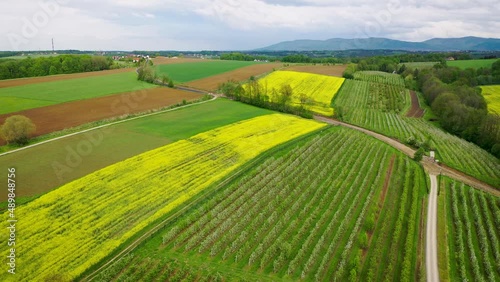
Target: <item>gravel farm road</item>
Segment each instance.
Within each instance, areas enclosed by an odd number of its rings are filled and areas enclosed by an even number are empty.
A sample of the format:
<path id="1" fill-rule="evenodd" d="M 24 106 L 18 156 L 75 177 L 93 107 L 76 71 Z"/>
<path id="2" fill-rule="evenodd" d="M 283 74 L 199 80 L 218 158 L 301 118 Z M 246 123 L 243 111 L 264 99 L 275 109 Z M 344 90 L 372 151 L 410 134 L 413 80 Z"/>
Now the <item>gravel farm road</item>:
<path id="1" fill-rule="evenodd" d="M 437 247 L 437 196 L 438 186 L 437 175 L 441 174 L 465 183 L 465 184 L 498 196 L 500 195 L 500 190 L 470 176 L 462 172 L 444 165 L 439 165 L 433 160 L 425 156 L 421 162 L 430 179 L 430 186 L 426 229 L 426 252 L 425 256 L 426 264 L 427 281 L 432 282 L 439 282 L 439 277 Z M 361 127 L 349 124 L 333 119 L 320 116 L 314 116 L 314 119 L 334 125 L 339 126 L 344 126 L 353 129 L 374 137 L 388 144 L 410 157 L 414 156 L 415 150 L 396 140 L 383 135 Z"/>
<path id="2" fill-rule="evenodd" d="M 426 264 L 427 282 L 438 282 L 439 280 L 438 264 L 437 253 L 437 193 L 438 187 L 437 182 L 437 178 L 435 174 L 429 174 L 431 183 L 428 206 L 427 222 L 426 243 Z"/>

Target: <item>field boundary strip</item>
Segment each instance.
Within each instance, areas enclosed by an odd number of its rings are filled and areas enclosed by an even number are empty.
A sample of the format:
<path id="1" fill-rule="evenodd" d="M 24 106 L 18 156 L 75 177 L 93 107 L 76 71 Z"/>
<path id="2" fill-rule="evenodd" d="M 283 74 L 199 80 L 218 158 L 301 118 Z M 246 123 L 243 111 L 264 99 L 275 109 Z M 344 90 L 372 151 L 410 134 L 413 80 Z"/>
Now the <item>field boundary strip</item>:
<path id="1" fill-rule="evenodd" d="M 0 157 L 6 155 L 17 152 L 51 142 L 69 137 L 88 132 L 102 128 L 134 120 L 142 118 L 160 114 L 177 110 L 197 105 L 206 103 L 211 102 L 217 99 L 217 96 L 213 96 L 212 99 L 195 103 L 174 108 L 147 114 L 135 117 L 106 124 L 83 130 L 65 135 L 51 139 L 47 140 L 20 148 L 6 152 L 0 154 Z"/>

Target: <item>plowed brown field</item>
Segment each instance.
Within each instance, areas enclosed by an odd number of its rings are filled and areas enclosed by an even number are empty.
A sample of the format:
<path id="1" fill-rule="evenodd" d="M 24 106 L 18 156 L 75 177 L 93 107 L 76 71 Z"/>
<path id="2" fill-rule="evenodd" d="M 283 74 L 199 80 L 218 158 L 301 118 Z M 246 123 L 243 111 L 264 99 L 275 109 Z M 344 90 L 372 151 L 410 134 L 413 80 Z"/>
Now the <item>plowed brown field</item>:
<path id="1" fill-rule="evenodd" d="M 252 76 L 257 76 L 265 73 L 270 72 L 274 69 L 282 68 L 283 64 L 281 63 L 268 63 L 264 64 L 258 64 L 240 68 L 235 70 L 216 75 L 186 83 L 190 87 L 210 91 L 215 91 L 219 86 L 221 84 L 230 80 L 241 81 L 249 79 Z"/>
<path id="2" fill-rule="evenodd" d="M 415 92 L 416 91 L 410 91 L 411 97 L 411 107 L 407 113 L 406 114 L 407 117 L 411 117 L 420 118 L 424 115 L 424 110 L 420 108 L 420 107 L 417 95 Z"/>
<path id="3" fill-rule="evenodd" d="M 335 65 L 331 66 L 317 65 L 306 65 L 304 66 L 291 66 L 286 68 L 285 70 L 292 71 L 305 72 L 317 74 L 333 76 L 342 77 L 343 73 L 348 65 Z"/>
<path id="4" fill-rule="evenodd" d="M 128 72 L 132 72 L 136 69 L 132 68 L 123 68 L 125 69 L 120 69 L 100 71 L 80 73 L 70 74 L 55 75 L 39 77 L 24 78 L 7 80 L 0 80 L 0 88 L 11 87 L 32 84 L 55 81 L 72 79 L 79 78 L 100 76 L 119 73 Z"/>
<path id="5" fill-rule="evenodd" d="M 184 100 L 188 101 L 201 98 L 200 94 L 163 87 L 159 87 L 140 91 L 124 93 L 115 95 L 71 102 L 6 114 L 0 116 L 0 125 L 4 122 L 7 117 L 17 114 L 26 116 L 32 120 L 36 126 L 35 136 L 38 136 L 91 122 L 123 115 L 142 112 L 153 109 L 157 109 L 179 103 Z M 0 138 L 0 145 L 4 145 L 5 141 Z"/>

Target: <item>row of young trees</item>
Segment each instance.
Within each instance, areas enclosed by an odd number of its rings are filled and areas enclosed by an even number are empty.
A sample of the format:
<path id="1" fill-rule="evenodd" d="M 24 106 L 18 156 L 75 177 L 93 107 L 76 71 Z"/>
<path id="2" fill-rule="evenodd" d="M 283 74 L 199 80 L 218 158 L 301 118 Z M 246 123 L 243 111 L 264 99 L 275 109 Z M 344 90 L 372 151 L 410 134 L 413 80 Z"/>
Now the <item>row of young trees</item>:
<path id="1" fill-rule="evenodd" d="M 111 69 L 114 63 L 111 57 L 83 55 L 59 55 L 61 56 L 32 58 L 30 57 L 20 60 L 8 60 L 0 62 L 0 79 L 10 79 L 28 77 L 43 76 L 59 74 L 64 74 L 95 71 L 106 70 Z"/>

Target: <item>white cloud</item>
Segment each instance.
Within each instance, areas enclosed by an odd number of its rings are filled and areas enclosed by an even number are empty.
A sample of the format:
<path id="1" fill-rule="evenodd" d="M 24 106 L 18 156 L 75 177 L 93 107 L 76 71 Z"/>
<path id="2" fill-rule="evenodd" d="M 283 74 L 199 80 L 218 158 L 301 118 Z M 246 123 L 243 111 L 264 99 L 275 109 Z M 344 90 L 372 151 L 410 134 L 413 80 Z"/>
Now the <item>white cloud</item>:
<path id="1" fill-rule="evenodd" d="M 22 44 L 21 49 L 45 49 L 47 38 L 56 37 L 60 48 L 117 48 L 157 49 L 159 43 L 168 45 L 170 49 L 200 49 L 209 48 L 232 49 L 250 49 L 281 41 L 301 38 L 324 39 L 335 37 L 382 37 L 418 41 L 436 37 L 468 36 L 498 37 L 500 2 L 496 0 L 377 0 L 162 0 L 57 0 L 66 3 L 56 7 L 58 12 L 50 16 L 47 23 L 37 29 L 37 33 Z M 33 17 L 46 11 L 39 5 L 35 5 L 29 0 L 3 0 L 0 4 L 0 15 L 2 19 L 0 49 L 12 50 L 12 44 L 6 39 L 8 34 L 21 34 L 27 22 L 33 22 Z M 55 3 L 56 0 L 41 0 L 45 3 Z"/>

